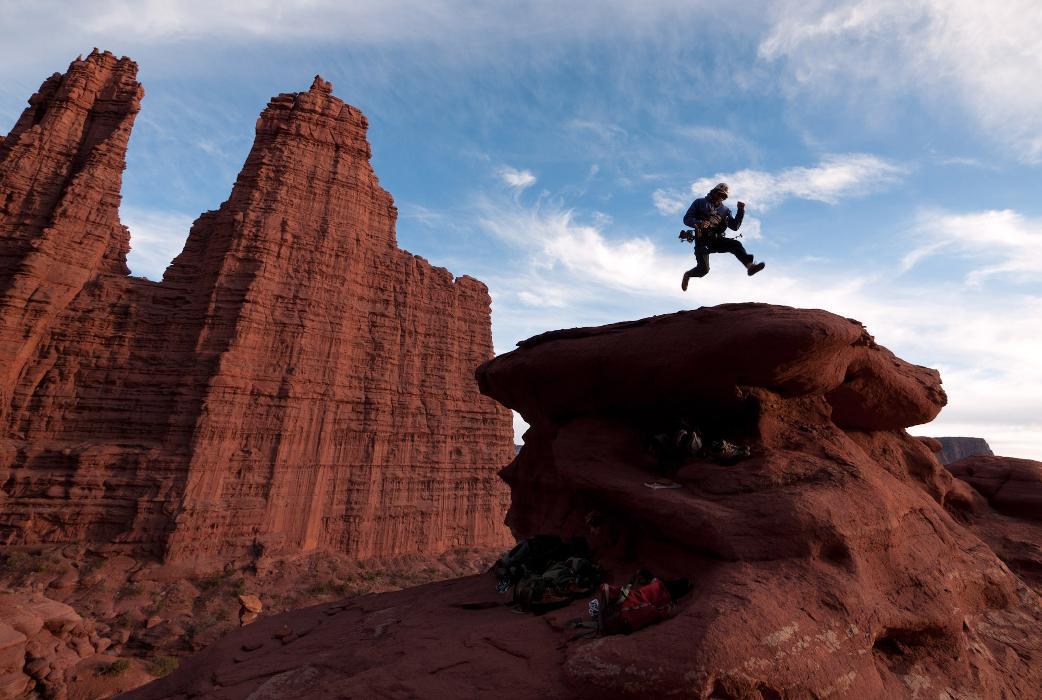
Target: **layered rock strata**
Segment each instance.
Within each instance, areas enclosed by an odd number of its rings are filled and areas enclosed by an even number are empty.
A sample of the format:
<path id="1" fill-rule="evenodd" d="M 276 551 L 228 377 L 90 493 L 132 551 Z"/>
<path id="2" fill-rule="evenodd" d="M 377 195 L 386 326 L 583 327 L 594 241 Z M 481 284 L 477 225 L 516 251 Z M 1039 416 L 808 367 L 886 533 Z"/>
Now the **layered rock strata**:
<path id="1" fill-rule="evenodd" d="M 495 605 L 494 580 L 471 578 L 261 620 L 187 662 L 177 674 L 140 690 L 133 698 L 235 697 L 276 692 L 285 699 L 329 696 L 569 698 L 573 697 L 698 698 L 741 700 L 824 698 L 1033 697 L 1042 685 L 1042 599 L 964 525 L 966 495 L 925 444 L 904 429 L 933 419 L 946 401 L 937 372 L 907 363 L 878 345 L 859 323 L 823 311 L 745 304 L 707 308 L 628 323 L 543 334 L 478 369 L 482 390 L 521 412 L 531 426 L 519 456 L 503 473 L 513 492 L 508 522 L 519 538 L 539 533 L 586 536 L 617 583 L 643 566 L 664 577 L 687 576 L 695 586 L 670 619 L 628 636 L 580 638 L 566 621 L 586 613 L 586 600 L 540 618 L 516 615 Z M 662 466 L 648 448 L 651 437 L 684 419 L 706 437 L 748 444 L 753 456 L 734 464 L 692 454 L 670 475 L 681 487 L 650 490 L 645 483 L 662 477 Z"/>
<path id="2" fill-rule="evenodd" d="M 503 544 L 509 536 L 501 524 L 508 497 L 495 472 L 513 457 L 510 413 L 478 393 L 472 369 L 491 356 L 490 298 L 482 282 L 450 273 L 396 247 L 396 208 L 372 171 L 365 116 L 331 94 L 331 85 L 317 77 L 309 91 L 274 97 L 257 121 L 255 143 L 226 203 L 195 221 L 184 248 L 159 283 L 127 276 L 128 231 L 119 221 L 120 186 L 127 142 L 142 94 L 133 61 L 95 52 L 47 80 L 0 148 L 0 536 L 4 543 L 70 542 L 112 544 L 174 562 L 215 562 L 257 554 L 329 548 L 364 558 Z"/>
<path id="3" fill-rule="evenodd" d="M 699 591 L 673 620 L 631 638 L 611 639 L 568 656 L 565 672 L 575 681 L 617 691 L 639 686 L 645 694 L 687 691 L 706 697 L 912 697 L 917 693 L 994 696 L 1024 694 L 1039 684 L 1040 672 L 1032 661 L 1042 650 L 1032 636 L 1042 629 L 1042 606 L 1036 594 L 943 508 L 953 480 L 924 445 L 903 429 L 932 420 L 946 401 L 937 372 L 904 362 L 877 344 L 860 324 L 828 313 L 762 305 L 730 305 L 616 326 L 543 335 L 478 370 L 483 391 L 516 408 L 532 426 L 520 456 L 504 473 L 514 496 L 508 522 L 519 537 L 542 531 L 580 533 L 586 513 L 602 512 L 617 534 L 606 550 L 609 559 L 644 563 L 665 574 L 691 576 Z M 733 467 L 692 459 L 675 475 L 683 488 L 649 493 L 638 485 L 657 466 L 644 448 L 649 432 L 681 415 L 710 435 L 752 445 L 753 457 Z M 567 373 L 575 377 L 567 394 L 551 388 Z"/>

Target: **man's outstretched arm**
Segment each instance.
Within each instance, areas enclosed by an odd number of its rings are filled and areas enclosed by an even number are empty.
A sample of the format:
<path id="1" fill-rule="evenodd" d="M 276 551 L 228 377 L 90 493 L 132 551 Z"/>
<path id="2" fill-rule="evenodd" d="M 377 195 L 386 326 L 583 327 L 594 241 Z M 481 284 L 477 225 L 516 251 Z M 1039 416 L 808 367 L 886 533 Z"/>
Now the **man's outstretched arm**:
<path id="1" fill-rule="evenodd" d="M 728 226 L 731 230 L 738 231 L 744 219 L 745 207 L 745 202 L 737 202 L 737 215 L 733 217 L 729 217 Z"/>

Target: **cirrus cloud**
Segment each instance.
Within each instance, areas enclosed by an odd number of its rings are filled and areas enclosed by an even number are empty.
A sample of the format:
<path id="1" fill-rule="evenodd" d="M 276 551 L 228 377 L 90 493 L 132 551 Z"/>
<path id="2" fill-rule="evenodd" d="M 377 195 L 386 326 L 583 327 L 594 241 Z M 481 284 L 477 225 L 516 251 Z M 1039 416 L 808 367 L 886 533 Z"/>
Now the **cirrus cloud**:
<path id="1" fill-rule="evenodd" d="M 652 196 L 654 205 L 663 215 L 673 215 L 682 211 L 690 201 L 690 195 L 701 196 L 719 182 L 729 183 L 732 198 L 746 201 L 762 211 L 778 205 L 788 199 L 795 198 L 821 202 L 834 205 L 846 198 L 862 196 L 884 189 L 900 181 L 909 172 L 907 167 L 871 154 L 859 153 L 825 155 L 816 166 L 795 166 L 776 172 L 748 169 L 727 173 L 720 173 L 693 181 L 687 195 L 674 190 L 656 190 Z"/>
<path id="2" fill-rule="evenodd" d="M 961 108 L 1020 159 L 1033 163 L 1042 162 L 1042 82 L 1036 78 L 1042 74 L 1042 6 L 1035 0 L 1010 0 L 984 5 L 973 0 L 849 0 L 825 4 L 790 1 L 776 7 L 777 21 L 759 45 L 759 55 L 764 61 L 784 63 L 792 90 L 799 94 L 827 94 L 846 99 L 867 93 L 873 96 L 927 95 L 944 110 L 953 96 Z"/>
<path id="3" fill-rule="evenodd" d="M 1036 283 L 1042 273 L 1042 220 L 1030 218 L 1011 210 L 991 210 L 969 213 L 954 213 L 942 211 L 924 211 L 920 213 L 914 232 L 916 239 L 923 242 L 902 257 L 901 269 L 907 271 L 926 258 L 938 255 L 950 255 L 973 260 L 988 260 L 988 264 L 976 268 L 967 275 L 966 282 L 973 286 L 978 286 L 991 276 L 1004 275 L 1007 279 Z"/>

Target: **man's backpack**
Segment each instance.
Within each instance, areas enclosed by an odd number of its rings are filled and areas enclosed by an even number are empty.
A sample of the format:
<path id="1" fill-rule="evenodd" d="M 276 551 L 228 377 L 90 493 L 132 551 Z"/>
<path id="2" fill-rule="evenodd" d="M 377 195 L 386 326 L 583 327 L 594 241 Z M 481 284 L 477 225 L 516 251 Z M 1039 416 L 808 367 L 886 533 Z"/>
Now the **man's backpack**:
<path id="1" fill-rule="evenodd" d="M 628 634 L 668 618 L 674 606 L 673 600 L 665 583 L 657 578 L 653 578 L 649 583 L 635 583 L 625 586 L 602 584 L 598 590 L 597 597 L 599 612 L 597 619 L 598 633 L 603 635 L 620 634 Z"/>

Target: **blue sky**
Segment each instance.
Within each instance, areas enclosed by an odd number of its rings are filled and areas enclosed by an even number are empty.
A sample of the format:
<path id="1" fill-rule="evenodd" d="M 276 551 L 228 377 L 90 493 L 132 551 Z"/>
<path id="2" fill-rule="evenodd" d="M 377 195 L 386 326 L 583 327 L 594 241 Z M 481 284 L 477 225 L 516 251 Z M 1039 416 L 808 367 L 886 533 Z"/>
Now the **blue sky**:
<path id="1" fill-rule="evenodd" d="M 1042 6 L 1033 0 L 1011 0 L 994 6 L 960 0 L 711 3 L 707 2 L 526 2 L 267 0 L 244 3 L 190 0 L 73 2 L 0 0 L 0 131 L 6 133 L 41 80 L 95 46 L 136 59 L 146 94 L 129 149 L 122 216 L 132 233 L 132 272 L 156 279 L 183 243 L 192 219 L 223 202 L 251 144 L 256 116 L 273 94 L 307 89 L 316 72 L 333 82 L 335 94 L 368 114 L 375 171 L 399 205 L 398 245 L 441 266 L 485 280 L 493 295 L 493 331 L 497 352 L 548 328 L 596 324 L 730 301 L 759 301 L 826 309 L 863 321 L 880 342 L 910 361 L 940 369 L 951 401 L 938 419 L 912 433 L 985 436 L 998 453 L 1042 459 L 1042 80 Z M 733 197 L 749 203 L 743 241 L 769 267 L 751 280 L 733 259 L 714 255 L 712 273 L 681 293 L 680 274 L 693 264 L 690 247 L 675 239 L 689 201 L 719 180 L 729 181 Z"/>

